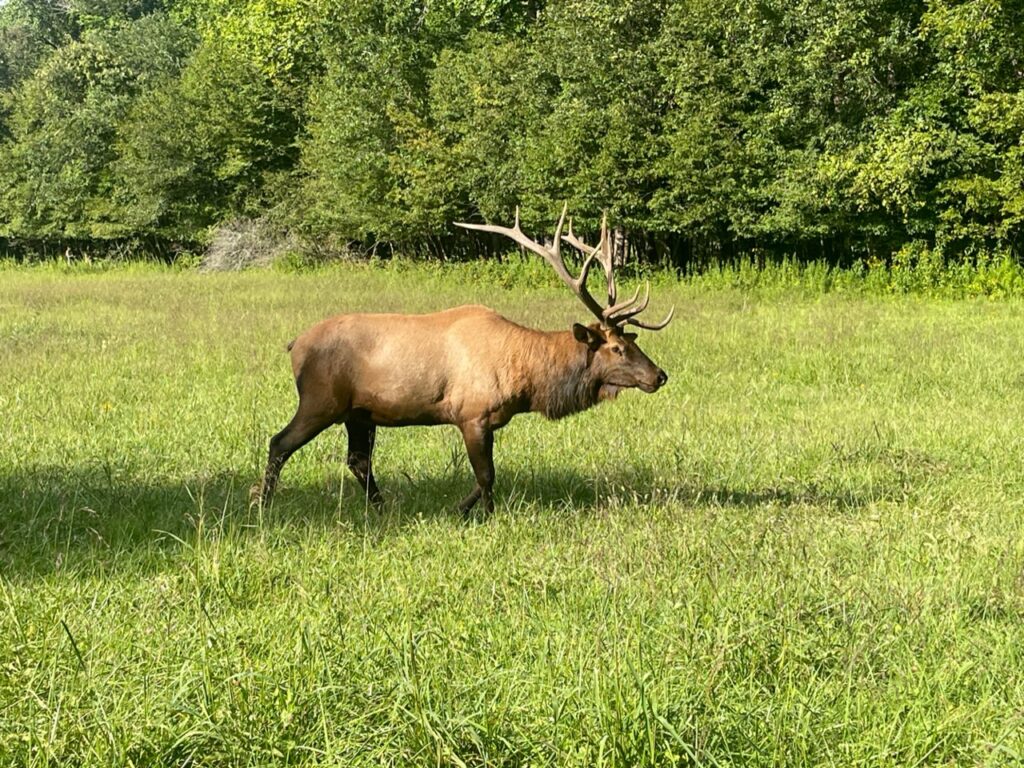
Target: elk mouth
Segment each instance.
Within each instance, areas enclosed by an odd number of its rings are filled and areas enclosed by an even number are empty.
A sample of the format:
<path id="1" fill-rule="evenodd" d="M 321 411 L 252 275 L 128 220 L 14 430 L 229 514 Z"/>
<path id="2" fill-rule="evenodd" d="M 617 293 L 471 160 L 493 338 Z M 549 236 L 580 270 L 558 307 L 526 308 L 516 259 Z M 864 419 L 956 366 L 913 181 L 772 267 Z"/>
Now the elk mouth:
<path id="1" fill-rule="evenodd" d="M 634 381 L 627 384 L 609 381 L 604 382 L 597 390 L 597 398 L 600 400 L 613 400 L 621 392 L 625 389 L 637 389 L 648 394 L 655 392 L 663 386 L 668 378 L 664 373 L 659 373 L 657 377 L 652 381 L 648 382 L 644 381 Z"/>
<path id="2" fill-rule="evenodd" d="M 643 391 L 649 393 L 654 391 L 659 387 L 637 383 L 633 383 L 627 384 L 606 382 L 599 387 L 598 395 L 600 400 L 614 400 L 623 390 L 634 388 L 639 388 Z"/>
<path id="3" fill-rule="evenodd" d="M 598 397 L 600 401 L 609 400 L 614 400 L 623 389 L 627 388 L 626 386 L 616 384 L 606 383 L 601 385 L 598 391 Z"/>
<path id="4" fill-rule="evenodd" d="M 662 387 L 662 383 L 656 380 L 652 383 L 640 382 L 628 383 L 630 384 L 606 382 L 601 385 L 598 391 L 599 400 L 614 400 L 624 390 L 632 388 L 638 388 L 642 391 L 649 394 L 655 392 Z"/>

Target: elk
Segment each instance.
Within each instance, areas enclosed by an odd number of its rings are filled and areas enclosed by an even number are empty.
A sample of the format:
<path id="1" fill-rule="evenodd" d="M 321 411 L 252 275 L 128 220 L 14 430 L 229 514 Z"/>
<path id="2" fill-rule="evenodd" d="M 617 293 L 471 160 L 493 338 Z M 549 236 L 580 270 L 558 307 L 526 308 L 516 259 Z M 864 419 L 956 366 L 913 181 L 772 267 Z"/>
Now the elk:
<path id="1" fill-rule="evenodd" d="M 518 208 L 513 227 L 457 223 L 462 228 L 503 235 L 546 260 L 595 318 L 588 326 L 576 322 L 568 331 L 541 331 L 518 325 L 485 306 L 466 305 L 430 314 L 344 314 L 331 317 L 308 329 L 288 345 L 299 399 L 296 413 L 287 426 L 270 440 L 269 454 L 262 486 L 255 489 L 260 503 L 269 505 L 281 470 L 288 458 L 329 426 L 343 423 L 348 433 L 347 465 L 372 503 L 383 501 L 371 465 L 377 427 L 452 424 L 461 431 L 476 483 L 458 507 L 466 515 L 481 498 L 488 515 L 493 511 L 493 434 L 518 413 L 537 412 L 555 420 L 616 398 L 622 389 L 637 388 L 651 394 L 664 385 L 668 377 L 636 344 L 636 334 L 625 331 L 626 325 L 661 331 L 672 319 L 674 307 L 661 323 L 647 323 L 636 317 L 649 305 L 649 283 L 641 301 L 639 287 L 631 299 L 618 302 L 607 218 L 603 218 L 598 246 L 591 247 L 574 235 L 571 222 L 563 236 L 567 205 L 562 212 L 550 247 L 528 238 L 520 228 Z M 587 289 L 587 277 L 595 261 L 604 268 L 608 304 L 599 303 Z M 584 258 L 579 276 L 571 275 L 559 250 L 563 241 L 582 253 Z"/>

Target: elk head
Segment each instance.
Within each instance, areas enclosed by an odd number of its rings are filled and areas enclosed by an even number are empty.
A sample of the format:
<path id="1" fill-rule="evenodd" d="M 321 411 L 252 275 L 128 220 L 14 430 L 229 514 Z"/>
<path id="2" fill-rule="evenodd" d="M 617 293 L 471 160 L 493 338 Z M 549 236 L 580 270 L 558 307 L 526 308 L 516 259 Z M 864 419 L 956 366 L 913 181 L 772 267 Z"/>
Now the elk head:
<path id="1" fill-rule="evenodd" d="M 599 400 L 614 399 L 622 389 L 637 387 L 648 393 L 653 393 L 667 381 L 667 375 L 635 344 L 636 334 L 624 332 L 617 328 L 606 328 L 597 323 L 586 326 L 576 323 L 573 327 L 573 333 L 576 340 L 588 346 L 588 366 L 594 379 L 601 382 L 598 392 Z"/>
<path id="2" fill-rule="evenodd" d="M 460 223 L 455 223 L 458 227 L 506 236 L 524 248 L 544 258 L 598 321 L 589 325 L 573 324 L 573 337 L 588 348 L 588 367 L 596 380 L 600 381 L 599 399 L 614 399 L 622 389 L 636 387 L 646 392 L 654 392 L 667 381 L 667 375 L 645 355 L 635 343 L 636 334 L 624 332 L 627 325 L 655 331 L 665 328 L 674 316 L 674 306 L 660 323 L 646 323 L 637 316 L 647 308 L 650 296 L 649 282 L 645 287 L 642 301 L 639 287 L 630 299 L 618 302 L 613 266 L 613 247 L 607 224 L 607 215 L 603 216 L 598 246 L 589 246 L 574 234 L 570 219 L 567 233 L 563 234 L 567 210 L 567 204 L 561 213 L 551 246 L 547 247 L 527 237 L 520 228 L 518 206 L 513 227 Z M 586 284 L 589 272 L 595 262 L 601 263 L 605 276 L 607 303 L 601 303 L 591 295 Z M 569 271 L 561 254 L 561 245 L 563 241 L 582 253 L 584 258 L 580 273 L 575 278 Z"/>

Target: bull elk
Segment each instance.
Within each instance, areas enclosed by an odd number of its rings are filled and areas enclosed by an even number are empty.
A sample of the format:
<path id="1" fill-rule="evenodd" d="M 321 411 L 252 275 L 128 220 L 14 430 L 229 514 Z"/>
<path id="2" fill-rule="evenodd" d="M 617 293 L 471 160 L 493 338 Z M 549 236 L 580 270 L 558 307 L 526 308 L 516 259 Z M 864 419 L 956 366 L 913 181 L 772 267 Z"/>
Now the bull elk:
<path id="1" fill-rule="evenodd" d="M 573 233 L 571 220 L 563 236 L 564 207 L 550 248 L 528 238 L 520 228 L 518 209 L 513 227 L 459 223 L 459 227 L 503 235 L 546 260 L 597 320 L 588 325 L 575 323 L 569 331 L 543 331 L 522 327 L 484 306 L 462 306 L 430 314 L 342 314 L 325 320 L 305 331 L 288 346 L 299 397 L 297 412 L 287 426 L 270 440 L 268 462 L 258 499 L 265 505 L 271 500 L 282 466 L 293 453 L 332 424 L 344 424 L 348 434 L 347 464 L 370 501 L 378 504 L 382 498 L 373 474 L 371 461 L 377 427 L 452 424 L 460 429 L 477 483 L 458 507 L 465 514 L 482 498 L 487 513 L 493 512 L 493 435 L 516 414 L 535 411 L 555 420 L 615 398 L 621 390 L 635 387 L 652 394 L 667 382 L 667 375 L 635 344 L 636 334 L 624 331 L 627 325 L 658 331 L 670 323 L 674 309 L 661 323 L 646 323 L 636 317 L 648 306 L 649 284 L 641 301 L 638 290 L 630 299 L 618 303 L 607 220 L 603 219 L 598 246 L 588 246 Z M 599 303 L 588 291 L 587 277 L 595 260 L 604 268 L 608 304 Z M 579 276 L 572 276 L 559 252 L 563 241 L 585 256 Z"/>

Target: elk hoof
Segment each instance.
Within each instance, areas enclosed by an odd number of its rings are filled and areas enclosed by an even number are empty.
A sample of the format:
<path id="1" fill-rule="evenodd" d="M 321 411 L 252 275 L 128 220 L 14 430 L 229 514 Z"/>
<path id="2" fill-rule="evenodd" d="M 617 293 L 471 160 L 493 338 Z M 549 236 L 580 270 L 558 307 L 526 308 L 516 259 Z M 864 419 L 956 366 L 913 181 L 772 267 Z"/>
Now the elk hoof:
<path id="1" fill-rule="evenodd" d="M 469 523 L 483 523 L 489 518 L 488 514 L 484 511 L 480 509 L 461 509 L 460 507 L 459 511 L 464 522 Z"/>
<path id="2" fill-rule="evenodd" d="M 465 517 L 469 517 L 472 510 L 481 496 L 481 491 L 478 489 L 474 489 L 470 494 L 461 501 L 457 507 L 457 511 Z"/>
<path id="3" fill-rule="evenodd" d="M 489 498 L 485 500 L 482 508 L 476 504 L 480 499 L 480 494 L 472 494 L 457 506 L 457 510 L 465 521 L 482 522 L 490 518 L 494 512 L 494 504 Z"/>

